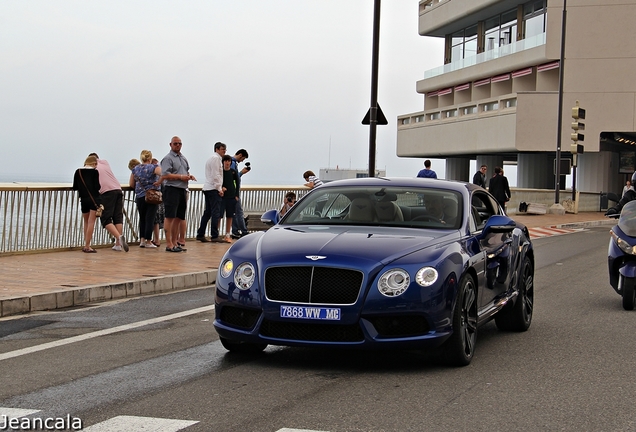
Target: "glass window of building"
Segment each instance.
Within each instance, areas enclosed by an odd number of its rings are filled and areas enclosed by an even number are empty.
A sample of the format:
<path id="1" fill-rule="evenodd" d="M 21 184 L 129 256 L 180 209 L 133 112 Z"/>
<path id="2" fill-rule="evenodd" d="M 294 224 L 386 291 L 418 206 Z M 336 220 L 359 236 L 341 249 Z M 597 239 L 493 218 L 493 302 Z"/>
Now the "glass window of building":
<path id="1" fill-rule="evenodd" d="M 546 10 L 545 5 L 545 0 L 535 0 L 524 5 L 524 15 L 525 37 L 530 38 L 545 33 Z"/>
<path id="2" fill-rule="evenodd" d="M 476 25 L 466 28 L 465 33 L 464 54 L 464 58 L 475 56 L 477 53 L 477 25 Z"/>
<path id="3" fill-rule="evenodd" d="M 499 46 L 500 22 L 499 16 L 496 16 L 485 21 L 485 47 L 486 51 L 492 50 Z"/>
<path id="4" fill-rule="evenodd" d="M 464 30 L 462 29 L 452 35 L 451 59 L 453 61 L 464 58 Z"/>
<path id="5" fill-rule="evenodd" d="M 517 27 L 517 13 L 516 9 L 513 9 L 501 15 L 501 21 L 500 46 L 510 44 L 516 41 Z"/>

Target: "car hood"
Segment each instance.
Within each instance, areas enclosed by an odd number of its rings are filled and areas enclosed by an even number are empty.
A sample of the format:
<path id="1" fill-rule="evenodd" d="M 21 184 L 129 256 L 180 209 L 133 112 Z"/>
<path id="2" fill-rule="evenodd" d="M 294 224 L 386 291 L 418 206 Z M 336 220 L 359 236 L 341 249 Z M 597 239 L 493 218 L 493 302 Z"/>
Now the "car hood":
<path id="1" fill-rule="evenodd" d="M 259 256 L 261 263 L 267 265 L 275 262 L 276 264 L 319 261 L 324 265 L 344 264 L 353 265 L 359 260 L 361 266 L 378 263 L 387 264 L 401 257 L 422 249 L 457 240 L 459 236 L 459 231 L 448 231 L 401 228 L 369 227 L 300 226 L 286 227 L 278 226 L 270 229 L 259 240 Z"/>

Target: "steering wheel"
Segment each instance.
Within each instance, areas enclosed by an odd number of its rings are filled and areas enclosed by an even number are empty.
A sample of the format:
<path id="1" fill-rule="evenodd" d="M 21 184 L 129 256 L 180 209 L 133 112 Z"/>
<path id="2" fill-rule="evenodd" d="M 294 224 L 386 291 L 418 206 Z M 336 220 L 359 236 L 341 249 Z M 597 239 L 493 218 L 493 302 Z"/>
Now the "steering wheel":
<path id="1" fill-rule="evenodd" d="M 413 221 L 429 221 L 434 222 L 441 223 L 441 220 L 431 215 L 420 215 L 410 220 Z"/>

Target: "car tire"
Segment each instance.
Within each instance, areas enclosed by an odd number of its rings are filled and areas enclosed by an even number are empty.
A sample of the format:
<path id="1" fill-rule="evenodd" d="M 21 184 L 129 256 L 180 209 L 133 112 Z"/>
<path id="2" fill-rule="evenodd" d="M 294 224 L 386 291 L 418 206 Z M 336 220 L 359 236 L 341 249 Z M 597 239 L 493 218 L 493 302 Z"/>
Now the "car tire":
<path id="1" fill-rule="evenodd" d="M 230 340 L 226 338 L 220 337 L 220 340 L 224 348 L 231 352 L 237 353 L 252 354 L 258 353 L 263 351 L 267 346 L 267 344 L 261 343 L 261 344 L 241 342 Z"/>
<path id="2" fill-rule="evenodd" d="M 473 357 L 475 349 L 477 334 L 477 291 L 475 283 L 471 276 L 466 275 L 461 279 L 457 297 L 456 304 L 453 313 L 452 322 L 453 332 L 449 339 L 442 345 L 443 353 L 443 358 L 446 364 L 453 366 L 467 366 L 471 361 Z"/>
<path id="3" fill-rule="evenodd" d="M 620 278 L 619 285 L 622 284 L 622 304 L 624 309 L 629 311 L 634 310 L 635 300 L 636 294 L 634 286 L 635 282 L 633 278 L 625 278 L 621 275 L 618 277 Z"/>
<path id="4" fill-rule="evenodd" d="M 495 315 L 495 323 L 499 330 L 508 331 L 523 332 L 528 330 L 531 324 L 533 311 L 534 295 L 534 272 L 533 265 L 529 257 L 526 256 L 523 261 L 521 269 L 521 275 L 518 281 L 518 295 L 513 307 L 507 307 Z"/>

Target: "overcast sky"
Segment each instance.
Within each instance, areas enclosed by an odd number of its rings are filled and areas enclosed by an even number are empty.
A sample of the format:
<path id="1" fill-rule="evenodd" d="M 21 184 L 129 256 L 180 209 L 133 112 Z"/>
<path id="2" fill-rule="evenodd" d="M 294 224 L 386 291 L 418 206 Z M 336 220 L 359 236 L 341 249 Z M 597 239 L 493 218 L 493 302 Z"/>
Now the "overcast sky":
<path id="1" fill-rule="evenodd" d="M 240 148 L 249 150 L 253 171 L 244 177 L 244 184 L 301 184 L 303 171 L 331 167 L 368 169 L 369 127 L 360 124 L 370 104 L 373 8 L 374 0 L 202 0 L 198 1 L 136 0 L 1 0 L 0 5 L 0 137 L 5 154 L 0 180 L 71 182 L 74 171 L 93 150 L 110 163 L 121 182 L 128 182 L 127 160 L 138 157 L 142 149 L 150 149 L 159 160 L 168 152 L 171 136 L 180 135 L 193 174 L 203 183 L 204 164 L 217 140 L 227 144 L 230 155 Z M 423 78 L 424 71 L 443 64 L 443 41 L 417 35 L 418 0 L 384 0 L 381 9 L 378 101 L 390 124 L 378 127 L 376 168 L 386 169 L 388 176 L 414 176 L 422 167 L 422 159 L 404 159 L 396 157 L 396 116 L 423 109 L 423 96 L 415 92 L 416 81 Z M 434 161 L 434 170 L 444 172 L 443 161 Z"/>

